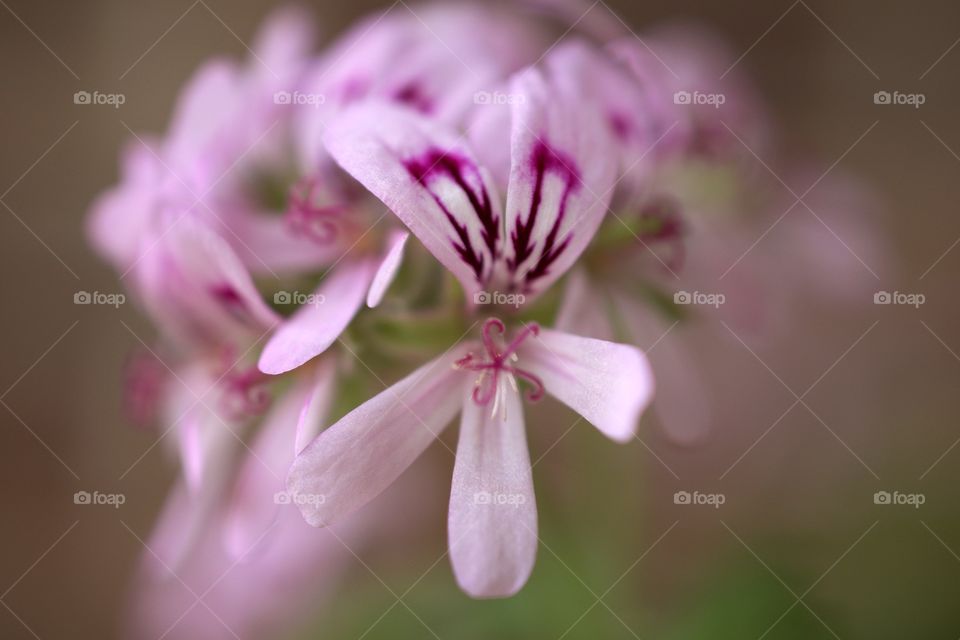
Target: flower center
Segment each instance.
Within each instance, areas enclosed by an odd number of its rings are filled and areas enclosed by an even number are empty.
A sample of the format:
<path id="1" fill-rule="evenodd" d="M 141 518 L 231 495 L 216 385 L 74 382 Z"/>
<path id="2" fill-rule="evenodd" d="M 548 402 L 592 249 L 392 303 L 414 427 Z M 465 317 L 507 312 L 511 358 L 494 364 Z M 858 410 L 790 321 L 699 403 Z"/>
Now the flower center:
<path id="1" fill-rule="evenodd" d="M 479 405 L 487 405 L 493 402 L 491 416 L 496 414 L 497 408 L 502 408 L 505 420 L 506 405 L 501 396 L 507 392 L 507 384 L 514 393 L 519 391 L 516 378 L 521 378 L 533 386 L 527 395 L 529 400 L 536 401 L 543 397 L 544 387 L 538 376 L 517 366 L 518 357 L 516 352 L 520 346 L 530 335 L 537 336 L 540 330 L 539 325 L 532 323 L 527 325 L 515 335 L 512 341 L 501 350 L 493 332 L 502 335 L 506 332 L 504 322 L 496 318 L 489 318 L 484 323 L 482 330 L 483 347 L 486 352 L 481 360 L 472 351 L 455 363 L 455 368 L 479 372 L 472 395 L 474 401 Z"/>
<path id="2" fill-rule="evenodd" d="M 271 379 L 268 375 L 264 374 L 255 366 L 243 368 L 231 368 L 231 349 L 226 349 L 223 354 L 224 370 L 221 380 L 224 390 L 221 400 L 221 407 L 232 419 L 240 419 L 245 417 L 261 415 L 269 406 L 272 398 L 267 386 Z"/>
<path id="3" fill-rule="evenodd" d="M 655 198 L 655 199 L 645 206 L 640 215 L 641 222 L 653 222 L 652 228 L 641 233 L 641 236 L 657 242 L 662 243 L 672 251 L 672 255 L 667 257 L 667 265 L 670 269 L 679 270 L 683 265 L 685 254 L 685 237 L 687 233 L 687 229 L 680 212 L 680 205 L 675 201 L 667 197 Z"/>
<path id="4" fill-rule="evenodd" d="M 317 179 L 307 178 L 296 183 L 291 190 L 287 210 L 284 217 L 289 227 L 293 233 L 304 236 L 317 244 L 324 245 L 333 242 L 337 235 L 338 229 L 337 223 L 346 209 L 346 205 L 337 203 L 327 204 L 321 203 L 321 191 Z"/>

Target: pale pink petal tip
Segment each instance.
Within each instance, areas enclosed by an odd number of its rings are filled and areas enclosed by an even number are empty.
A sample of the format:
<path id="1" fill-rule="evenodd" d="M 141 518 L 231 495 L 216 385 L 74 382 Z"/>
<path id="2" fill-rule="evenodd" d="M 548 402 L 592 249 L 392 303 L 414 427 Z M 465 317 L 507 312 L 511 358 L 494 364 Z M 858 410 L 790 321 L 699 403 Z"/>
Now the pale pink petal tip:
<path id="1" fill-rule="evenodd" d="M 537 550 L 537 513 L 520 393 L 505 391 L 503 411 L 491 412 L 488 406 L 476 404 L 469 388 L 464 399 L 464 409 L 452 485 L 448 525 L 450 557 L 458 585 L 474 598 L 499 598 L 512 596 L 522 588 L 531 574 Z"/>
<path id="2" fill-rule="evenodd" d="M 646 355 L 636 347 L 600 340 L 581 337 L 545 328 L 536 339 L 526 342 L 522 347 L 520 356 L 529 370 L 540 377 L 547 392 L 580 414 L 609 438 L 619 442 L 627 442 L 634 437 L 640 416 L 652 400 L 654 385 L 653 373 Z"/>

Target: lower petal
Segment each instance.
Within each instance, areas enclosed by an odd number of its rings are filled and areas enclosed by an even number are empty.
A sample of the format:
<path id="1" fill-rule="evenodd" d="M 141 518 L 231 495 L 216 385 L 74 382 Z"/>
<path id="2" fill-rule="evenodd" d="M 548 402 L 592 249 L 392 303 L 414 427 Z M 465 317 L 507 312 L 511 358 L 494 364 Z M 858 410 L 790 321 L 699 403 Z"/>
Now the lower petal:
<path id="1" fill-rule="evenodd" d="M 316 526 L 326 526 L 362 507 L 388 487 L 429 445 L 455 415 L 461 404 L 461 391 L 466 381 L 463 372 L 454 369 L 453 364 L 462 354 L 463 349 L 455 349 L 426 365 L 352 411 L 313 440 L 294 461 L 287 479 L 288 492 L 309 524 Z"/>
<path id="2" fill-rule="evenodd" d="M 525 584 L 532 570 L 537 550 L 537 514 L 520 395 L 501 380 L 500 400 L 503 413 L 498 410 L 492 417 L 489 407 L 474 402 L 469 389 L 466 393 L 452 486 L 448 527 L 450 555 L 458 585 L 471 596 L 486 598 L 512 596 Z"/>

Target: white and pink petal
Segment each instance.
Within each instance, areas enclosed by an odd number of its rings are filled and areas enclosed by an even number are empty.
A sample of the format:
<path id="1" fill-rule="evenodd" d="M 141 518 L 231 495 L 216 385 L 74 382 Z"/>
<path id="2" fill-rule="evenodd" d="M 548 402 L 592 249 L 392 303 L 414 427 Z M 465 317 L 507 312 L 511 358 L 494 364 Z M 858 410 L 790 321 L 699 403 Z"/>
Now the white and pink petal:
<path id="1" fill-rule="evenodd" d="M 546 391 L 578 413 L 607 436 L 618 442 L 627 442 L 634 436 L 639 418 L 653 398 L 654 380 L 650 365 L 644 353 L 635 347 L 597 339 L 587 338 L 543 328 L 539 334 L 525 341 L 519 349 L 520 366 L 537 376 L 543 384 Z"/>
<path id="2" fill-rule="evenodd" d="M 501 202 L 486 170 L 480 166 L 462 138 L 441 125 L 408 110 L 382 105 L 363 105 L 352 109 L 332 126 L 325 138 L 327 149 L 341 166 L 391 209 L 413 233 L 461 282 L 469 295 L 480 290 L 490 276 L 502 242 L 502 223 Z"/>
<path id="3" fill-rule="evenodd" d="M 258 363 L 260 370 L 267 374 L 276 375 L 295 369 L 322 353 L 336 341 L 362 306 L 375 270 L 375 263 L 366 259 L 342 263 L 323 281 L 314 294 L 286 321 L 272 335 L 265 346 Z"/>
<path id="4" fill-rule="evenodd" d="M 453 364 L 463 353 L 463 349 L 454 349 L 429 363 L 353 410 L 311 442 L 295 459 L 287 479 L 287 489 L 292 496 L 301 496 L 296 502 L 307 522 L 314 526 L 327 526 L 362 507 L 378 495 L 403 473 L 449 423 L 461 407 L 465 378 L 462 371 L 454 369 Z"/>
<path id="5" fill-rule="evenodd" d="M 607 212 L 620 159 L 609 151 L 613 146 L 612 136 L 600 110 L 590 97 L 572 93 L 574 89 L 569 79 L 558 73 L 551 77 L 535 69 L 528 69 L 512 79 L 511 92 L 515 97 L 511 138 L 511 170 L 506 206 L 506 243 L 503 262 L 505 278 L 512 288 L 532 295 L 541 292 L 569 269 L 589 243 Z"/>
<path id="6" fill-rule="evenodd" d="M 508 597 L 520 590 L 527 581 L 533 568 L 538 544 L 536 504 L 520 393 L 504 388 L 501 400 L 503 408 L 492 415 L 488 406 L 477 404 L 472 397 L 472 390 L 468 389 L 463 398 L 464 405 L 453 477 L 448 524 L 448 536 L 451 562 L 459 586 L 471 596 L 481 598 Z"/>

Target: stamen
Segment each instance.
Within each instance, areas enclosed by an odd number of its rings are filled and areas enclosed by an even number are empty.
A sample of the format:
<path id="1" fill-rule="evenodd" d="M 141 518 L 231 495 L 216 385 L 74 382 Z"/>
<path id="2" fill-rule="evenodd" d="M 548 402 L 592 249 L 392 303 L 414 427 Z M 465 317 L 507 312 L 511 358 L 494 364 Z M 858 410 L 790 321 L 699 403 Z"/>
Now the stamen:
<path id="1" fill-rule="evenodd" d="M 479 372 L 472 395 L 473 400 L 479 405 L 486 405 L 493 401 L 491 417 L 500 409 L 502 414 L 502 420 L 506 419 L 506 401 L 500 396 L 508 392 L 507 385 L 515 392 L 519 392 L 517 377 L 523 380 L 534 387 L 526 394 L 529 400 L 536 401 L 543 397 L 544 391 L 543 383 L 536 375 L 512 364 L 519 361 L 517 351 L 527 337 L 538 335 L 540 330 L 538 324 L 529 324 L 517 333 L 503 351 L 499 349 L 494 333 L 502 335 L 506 332 L 504 322 L 496 318 L 489 318 L 484 323 L 481 334 L 486 357 L 483 361 L 478 360 L 472 352 L 455 362 L 455 368 Z M 501 380 L 501 373 L 506 378 Z"/>
<path id="2" fill-rule="evenodd" d="M 224 372 L 220 379 L 225 391 L 222 397 L 221 407 L 231 418 L 238 419 L 246 417 L 261 415 L 270 405 L 272 398 L 267 388 L 270 377 L 259 370 L 255 365 L 244 369 L 231 369 L 234 363 L 231 357 L 232 350 L 228 349 L 223 352 Z"/>
<path id="3" fill-rule="evenodd" d="M 344 211 L 346 207 L 341 204 L 323 206 L 317 203 L 319 186 L 315 179 L 306 179 L 294 185 L 291 191 L 288 209 L 285 215 L 285 219 L 293 232 L 306 237 L 317 244 L 329 244 L 337 237 L 338 228 L 336 221 Z"/>
<path id="4" fill-rule="evenodd" d="M 226 399 L 227 409 L 235 417 L 253 416 L 260 415 L 267 409 L 272 399 L 270 394 L 266 388 L 267 376 L 254 367 L 248 369 L 228 376 L 225 380 L 227 387 L 227 394 Z"/>

